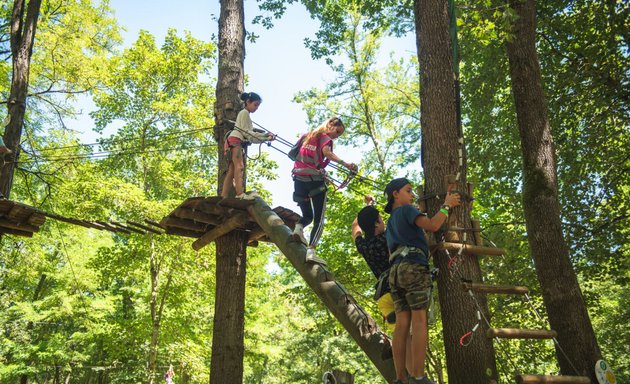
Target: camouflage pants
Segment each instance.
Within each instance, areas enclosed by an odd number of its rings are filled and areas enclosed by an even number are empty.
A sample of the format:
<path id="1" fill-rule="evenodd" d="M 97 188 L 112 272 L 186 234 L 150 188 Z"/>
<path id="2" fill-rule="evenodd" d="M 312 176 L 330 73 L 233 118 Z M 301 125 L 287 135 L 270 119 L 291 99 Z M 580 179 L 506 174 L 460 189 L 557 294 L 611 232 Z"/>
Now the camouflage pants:
<path id="1" fill-rule="evenodd" d="M 425 309 L 428 307 L 432 285 L 430 272 L 427 266 L 419 264 L 403 261 L 390 267 L 389 281 L 392 296 L 394 301 L 396 312 Z"/>

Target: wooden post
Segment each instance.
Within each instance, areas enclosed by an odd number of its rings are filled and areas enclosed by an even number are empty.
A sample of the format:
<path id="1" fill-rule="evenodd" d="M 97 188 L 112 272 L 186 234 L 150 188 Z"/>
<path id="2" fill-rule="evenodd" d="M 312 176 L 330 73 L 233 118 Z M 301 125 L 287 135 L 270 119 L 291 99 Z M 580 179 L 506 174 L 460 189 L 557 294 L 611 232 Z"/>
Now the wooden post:
<path id="1" fill-rule="evenodd" d="M 356 302 L 347 290 L 339 283 L 334 280 L 334 275 L 323 266 L 315 263 L 305 263 L 306 247 L 300 242 L 291 241 L 292 232 L 278 215 L 260 198 L 256 198 L 254 204 L 248 207 L 248 211 L 258 224 L 266 233 L 269 239 L 274 242 L 330 311 L 362 349 L 387 381 L 391 382 L 395 377 L 393 359 L 382 360 L 381 356 L 384 346 L 384 334 L 379 330 L 375 321 Z"/>
<path id="2" fill-rule="evenodd" d="M 551 339 L 557 337 L 557 332 L 553 330 L 529 330 L 525 329 L 505 328 L 492 328 L 487 330 L 487 338 L 493 338 L 498 337 L 498 338 L 521 339 Z"/>
<path id="3" fill-rule="evenodd" d="M 517 375 L 516 378 L 518 384 L 591 384 L 591 380 L 587 377 L 581 376 L 563 376 L 541 375 Z"/>
<path id="4" fill-rule="evenodd" d="M 222 224 L 218 226 L 206 233 L 194 242 L 193 241 L 192 247 L 197 251 L 218 238 L 226 234 L 243 225 L 249 221 L 248 215 L 244 213 L 238 213 L 227 220 Z"/>

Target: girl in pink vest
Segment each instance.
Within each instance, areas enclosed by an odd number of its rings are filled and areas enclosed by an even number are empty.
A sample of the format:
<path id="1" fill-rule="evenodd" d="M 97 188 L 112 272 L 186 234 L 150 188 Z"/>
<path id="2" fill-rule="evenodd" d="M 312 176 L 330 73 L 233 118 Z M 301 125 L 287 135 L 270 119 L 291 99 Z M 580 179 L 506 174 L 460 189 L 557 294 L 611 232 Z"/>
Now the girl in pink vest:
<path id="1" fill-rule="evenodd" d="M 324 261 L 316 256 L 315 249 L 323 231 L 327 189 L 323 171 L 330 161 L 336 162 L 353 171 L 358 169 L 357 164 L 347 163 L 339 158 L 333 151 L 333 140 L 343 134 L 345 127 L 341 120 L 336 116 L 327 120 L 316 129 L 305 135 L 302 140 L 302 145 L 296 158 L 292 172 L 294 183 L 294 191 L 293 198 L 298 204 L 302 213 L 302 217 L 296 225 L 293 233 L 295 238 L 308 246 L 306 261 L 312 261 L 324 264 Z M 314 225 L 310 234 L 310 240 L 307 242 L 302 230 L 314 220 Z"/>

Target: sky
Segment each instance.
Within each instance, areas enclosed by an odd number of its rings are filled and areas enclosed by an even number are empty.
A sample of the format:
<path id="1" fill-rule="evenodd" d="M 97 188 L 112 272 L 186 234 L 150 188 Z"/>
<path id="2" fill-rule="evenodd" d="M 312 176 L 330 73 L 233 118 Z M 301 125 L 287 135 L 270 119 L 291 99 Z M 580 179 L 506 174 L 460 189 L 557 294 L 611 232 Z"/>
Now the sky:
<path id="1" fill-rule="evenodd" d="M 259 25 L 252 25 L 251 20 L 259 13 L 257 1 L 245 0 L 245 13 L 246 29 L 260 36 L 254 44 L 246 40 L 245 73 L 248 79 L 245 91 L 252 91 L 261 95 L 263 102 L 258 111 L 251 115 L 253 121 L 291 142 L 301 133 L 313 128 L 306 125 L 306 114 L 299 105 L 291 101 L 295 93 L 314 87 L 322 87 L 335 76 L 323 60 L 313 60 L 303 42 L 305 37 L 313 38 L 318 28 L 318 22 L 313 20 L 301 4 L 288 5 L 287 11 L 282 19 L 276 20 L 274 28 L 267 30 Z M 146 30 L 154 36 L 160 46 L 169 28 L 177 29 L 179 35 L 188 30 L 197 39 L 210 41 L 212 35 L 218 35 L 219 1 L 195 0 L 180 2 L 169 0 L 111 0 L 110 4 L 120 25 L 126 29 L 123 36 L 125 46 L 130 46 L 138 37 L 140 30 Z M 278 179 L 264 185 L 273 194 L 273 206 L 280 205 L 297 211 L 297 206 L 292 200 L 292 181 L 290 175 L 292 163 L 287 157 L 271 148 L 261 147 L 279 164 Z M 392 51 L 407 55 L 415 52 L 415 41 L 412 35 L 401 39 L 392 39 L 383 45 Z M 348 161 L 360 161 L 360 153 L 356 149 L 335 147 L 335 152 Z M 76 121 L 75 129 L 82 131 L 86 127 L 92 127 L 93 123 L 85 118 L 88 111 L 84 111 L 84 118 Z M 85 132 L 83 142 L 94 142 L 93 133 Z M 252 157 L 258 153 L 258 147 L 253 145 L 249 150 Z M 381 56 L 383 61 L 389 59 L 389 52 L 384 51 Z"/>

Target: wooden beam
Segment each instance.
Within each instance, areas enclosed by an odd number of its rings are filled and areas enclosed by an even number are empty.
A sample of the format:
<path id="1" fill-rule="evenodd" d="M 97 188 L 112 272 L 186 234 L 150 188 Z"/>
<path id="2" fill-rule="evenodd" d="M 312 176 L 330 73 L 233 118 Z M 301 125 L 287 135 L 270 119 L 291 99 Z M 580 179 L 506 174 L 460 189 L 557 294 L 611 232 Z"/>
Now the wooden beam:
<path id="1" fill-rule="evenodd" d="M 495 286 L 486 284 L 476 283 L 463 282 L 462 287 L 464 291 L 472 290 L 474 292 L 488 293 L 503 294 L 513 294 L 524 295 L 529 293 L 528 287 L 522 286 Z"/>
<path id="2" fill-rule="evenodd" d="M 111 225 L 112 224 L 117 227 L 119 227 L 126 230 L 140 234 L 146 234 L 146 232 L 144 232 L 138 229 L 124 225 L 125 224 L 115 221 L 111 221 Z"/>
<path id="3" fill-rule="evenodd" d="M 153 220 L 148 219 L 144 219 L 145 223 L 152 225 L 161 229 L 165 229 L 161 224 Z"/>
<path id="4" fill-rule="evenodd" d="M 303 278 L 308 285 L 320 298 L 324 304 L 351 336 L 370 359 L 374 365 L 381 373 L 388 383 L 395 379 L 395 373 L 392 359 L 382 360 L 381 355 L 384 349 L 384 335 L 378 328 L 377 324 L 366 311 L 362 309 L 343 285 L 333 280 L 334 276 L 326 267 L 319 264 L 305 261 L 306 252 L 307 248 L 301 242 L 292 240 L 292 232 L 280 216 L 276 213 L 260 198 L 256 198 L 253 205 L 248 207 L 248 211 L 258 224 L 286 257 Z"/>
<path id="5" fill-rule="evenodd" d="M 114 226 L 106 222 L 101 221 L 97 221 L 95 222 L 103 226 L 106 230 L 117 233 L 120 232 L 127 234 L 131 234 L 131 232 L 121 228 L 117 227 Z"/>
<path id="6" fill-rule="evenodd" d="M 14 235 L 26 237 L 32 237 L 34 233 L 30 232 L 24 231 L 19 230 L 0 227 L 0 233 L 4 233 Z"/>
<path id="7" fill-rule="evenodd" d="M 0 219 L 0 227 L 22 231 L 31 232 L 37 232 L 39 229 L 39 227 L 24 223 L 25 224 L 21 224 L 17 223 L 1 218 Z"/>
<path id="8" fill-rule="evenodd" d="M 587 377 L 581 376 L 567 376 L 545 375 L 517 375 L 516 378 L 518 384 L 590 384 L 591 380 Z"/>
<path id="9" fill-rule="evenodd" d="M 476 255 L 501 256 L 505 254 L 505 250 L 501 248 L 493 247 L 486 247 L 467 244 L 447 242 L 441 242 L 436 245 L 436 250 L 446 250 L 458 252 L 462 248 L 464 248 L 464 252 L 467 253 Z"/>
<path id="10" fill-rule="evenodd" d="M 220 225 L 223 221 L 221 217 L 204 212 L 200 210 L 196 210 L 188 208 L 183 208 L 181 207 L 174 210 L 171 214 L 180 218 L 192 220 L 203 223 L 215 225 Z"/>
<path id="11" fill-rule="evenodd" d="M 208 224 L 198 223 L 198 224 L 192 221 L 169 216 L 163 219 L 160 224 L 161 224 L 167 227 L 175 227 L 183 229 L 195 231 L 203 233 L 207 231 Z"/>
<path id="12" fill-rule="evenodd" d="M 202 248 L 218 238 L 246 224 L 249 220 L 249 215 L 243 212 L 241 212 L 229 218 L 225 222 L 206 233 L 198 239 L 192 244 L 193 249 L 198 250 Z"/>
<path id="13" fill-rule="evenodd" d="M 127 219 L 127 224 L 132 226 L 137 227 L 156 234 L 163 234 L 164 232 L 156 229 L 152 227 L 144 225 L 143 224 L 128 220 Z"/>
<path id="14" fill-rule="evenodd" d="M 497 338 L 520 339 L 551 339 L 557 337 L 557 332 L 554 330 L 533 330 L 510 328 L 492 328 L 487 330 L 487 337 L 492 338 L 499 337 Z"/>

